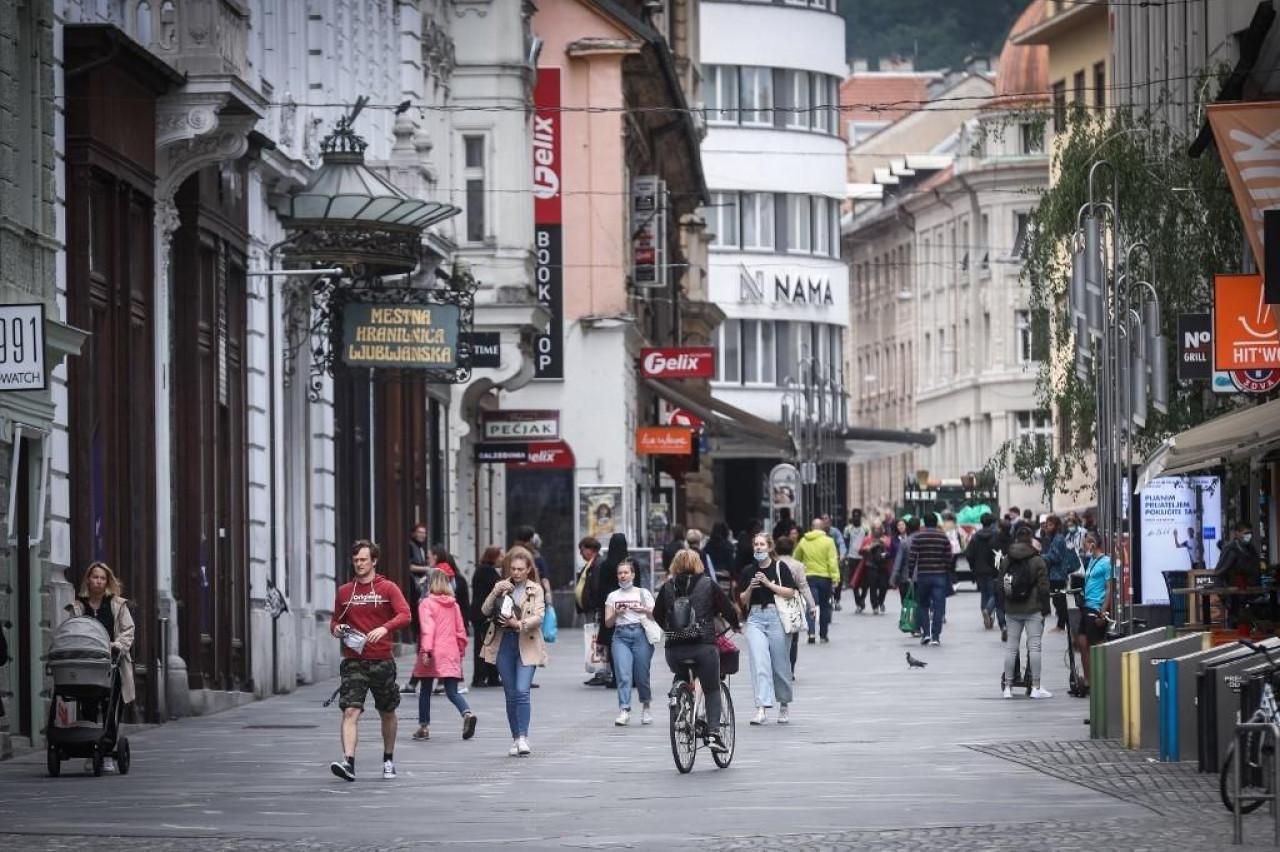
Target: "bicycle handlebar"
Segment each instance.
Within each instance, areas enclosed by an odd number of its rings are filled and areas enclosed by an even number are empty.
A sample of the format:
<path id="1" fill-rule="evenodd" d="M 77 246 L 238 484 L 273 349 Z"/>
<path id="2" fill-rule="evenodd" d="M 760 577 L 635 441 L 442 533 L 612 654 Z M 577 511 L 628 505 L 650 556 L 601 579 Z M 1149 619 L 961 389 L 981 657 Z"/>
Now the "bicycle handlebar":
<path id="1" fill-rule="evenodd" d="M 1271 651 L 1265 646 L 1257 644 L 1243 638 L 1238 640 L 1241 645 L 1249 649 L 1254 653 L 1263 655 L 1266 659 L 1269 665 L 1276 667 L 1280 667 L 1272 656 Z"/>

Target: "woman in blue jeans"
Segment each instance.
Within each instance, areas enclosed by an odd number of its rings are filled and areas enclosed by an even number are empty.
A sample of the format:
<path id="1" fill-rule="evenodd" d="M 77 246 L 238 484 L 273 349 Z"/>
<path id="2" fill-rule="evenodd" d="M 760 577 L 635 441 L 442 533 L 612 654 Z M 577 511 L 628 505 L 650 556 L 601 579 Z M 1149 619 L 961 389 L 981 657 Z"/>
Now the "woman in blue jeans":
<path id="1" fill-rule="evenodd" d="M 741 591 L 740 602 L 748 611 L 746 635 L 749 648 L 756 713 L 750 722 L 753 726 L 767 723 L 768 710 L 776 701 L 780 704 L 777 724 L 789 723 L 789 705 L 792 700 L 793 673 L 790 658 L 790 641 L 783 628 L 776 605 L 775 596 L 789 598 L 799 594 L 792 572 L 784 565 L 771 557 L 772 542 L 765 534 L 757 534 L 752 541 L 754 565 L 744 568 L 740 576 Z"/>
<path id="2" fill-rule="evenodd" d="M 514 546 L 503 556 L 502 577 L 482 604 L 482 613 L 492 618 L 482 652 L 483 660 L 498 667 L 505 695 L 507 715 L 513 743 L 507 755 L 514 757 L 526 757 L 532 752 L 527 738 L 531 713 L 530 693 L 535 668 L 546 664 L 547 657 L 541 629 L 545 608 L 545 598 L 531 552 L 521 546 Z"/>
<path id="3" fill-rule="evenodd" d="M 634 585 L 635 570 L 632 561 L 624 559 L 617 567 L 618 588 L 606 597 L 604 620 L 607 627 L 614 628 L 611 644 L 611 651 L 620 711 L 615 720 L 616 726 L 627 726 L 630 720 L 632 687 L 635 686 L 642 704 L 641 725 L 652 725 L 650 671 L 653 649 L 644 628 L 645 619 L 652 617 L 655 601 L 649 590 Z"/>

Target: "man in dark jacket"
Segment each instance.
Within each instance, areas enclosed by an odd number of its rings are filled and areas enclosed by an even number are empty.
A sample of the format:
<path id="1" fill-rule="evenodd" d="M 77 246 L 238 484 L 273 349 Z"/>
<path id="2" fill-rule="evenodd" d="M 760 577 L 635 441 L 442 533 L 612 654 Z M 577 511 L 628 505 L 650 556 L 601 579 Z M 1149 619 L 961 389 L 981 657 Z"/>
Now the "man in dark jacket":
<path id="1" fill-rule="evenodd" d="M 1239 588 L 1257 585 L 1260 581 L 1260 556 L 1252 541 L 1252 527 L 1246 522 L 1241 521 L 1235 525 L 1232 538 L 1222 549 L 1215 571 L 1218 577 L 1219 584 Z M 1238 596 L 1225 596 L 1227 603 L 1228 619 L 1231 626 L 1238 624 L 1240 614 L 1245 602 Z"/>
<path id="2" fill-rule="evenodd" d="M 624 533 L 614 533 L 610 538 L 603 561 L 595 572 L 595 581 L 592 598 L 593 604 L 596 608 L 596 619 L 598 626 L 598 631 L 595 644 L 607 650 L 611 647 L 613 629 L 605 625 L 605 602 L 609 594 L 618 589 L 617 566 L 628 557 L 628 545 Z M 611 658 L 609 674 L 602 677 L 593 676 L 586 684 L 593 685 L 597 684 L 610 688 L 615 688 L 615 680 L 612 668 L 613 662 Z"/>
<path id="3" fill-rule="evenodd" d="M 677 524 L 671 527 L 671 538 L 662 549 L 662 568 L 667 571 L 671 560 L 678 551 L 686 547 L 685 539 L 686 535 L 685 527 Z"/>
<path id="4" fill-rule="evenodd" d="M 1032 544 L 1034 532 L 1030 526 L 1024 525 L 1018 529 L 1000 573 L 999 592 L 1002 598 L 1011 637 L 1006 647 L 1003 698 L 1012 698 L 1012 684 L 1015 666 L 1020 653 L 1021 635 L 1025 630 L 1027 637 L 1028 659 L 1027 667 L 1032 685 L 1030 697 L 1038 699 L 1052 697 L 1051 693 L 1041 687 L 1041 649 L 1045 620 L 1050 612 L 1050 591 L 1047 565 Z"/>
<path id="5" fill-rule="evenodd" d="M 1003 609 L 999 604 L 995 588 L 997 553 L 996 545 L 998 532 L 994 516 L 986 512 L 981 519 L 981 528 L 970 539 L 964 551 L 971 572 L 980 595 L 980 606 L 985 628 L 989 630 L 993 628 L 994 621 L 998 619 L 1003 637 L 1007 637 L 1007 623 Z"/>
<path id="6" fill-rule="evenodd" d="M 925 512 L 923 518 L 923 528 L 912 538 L 907 565 L 908 573 L 916 579 L 917 618 L 916 625 L 922 635 L 921 645 L 939 645 L 942 628 L 945 619 L 946 599 L 950 583 L 949 575 L 953 567 L 952 549 L 949 539 L 938 527 L 938 516 L 932 512 Z"/>

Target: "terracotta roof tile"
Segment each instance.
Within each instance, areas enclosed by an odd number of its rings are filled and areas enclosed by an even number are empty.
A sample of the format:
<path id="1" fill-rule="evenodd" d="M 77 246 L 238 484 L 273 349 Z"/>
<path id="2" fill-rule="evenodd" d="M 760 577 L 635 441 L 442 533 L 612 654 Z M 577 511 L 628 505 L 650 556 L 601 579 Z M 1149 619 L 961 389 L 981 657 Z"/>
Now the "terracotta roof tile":
<path id="1" fill-rule="evenodd" d="M 929 98 L 928 86 L 937 76 L 918 73 L 907 74 L 881 73 L 872 72 L 852 75 L 843 81 L 840 88 L 840 103 L 842 108 L 841 135 L 846 136 L 847 121 L 879 121 L 892 122 L 918 109 Z"/>

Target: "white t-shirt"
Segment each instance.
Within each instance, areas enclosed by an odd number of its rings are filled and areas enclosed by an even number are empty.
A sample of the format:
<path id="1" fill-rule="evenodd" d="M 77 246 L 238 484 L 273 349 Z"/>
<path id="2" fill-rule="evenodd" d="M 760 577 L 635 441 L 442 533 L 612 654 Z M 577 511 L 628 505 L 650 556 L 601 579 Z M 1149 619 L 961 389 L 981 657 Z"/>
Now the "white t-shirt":
<path id="1" fill-rule="evenodd" d="M 634 586 L 627 590 L 618 589 L 610 593 L 606 599 L 606 607 L 613 607 L 616 612 L 615 626 L 622 626 L 634 624 L 641 624 L 644 618 L 641 608 L 652 610 L 654 603 L 654 599 L 647 589 Z"/>

